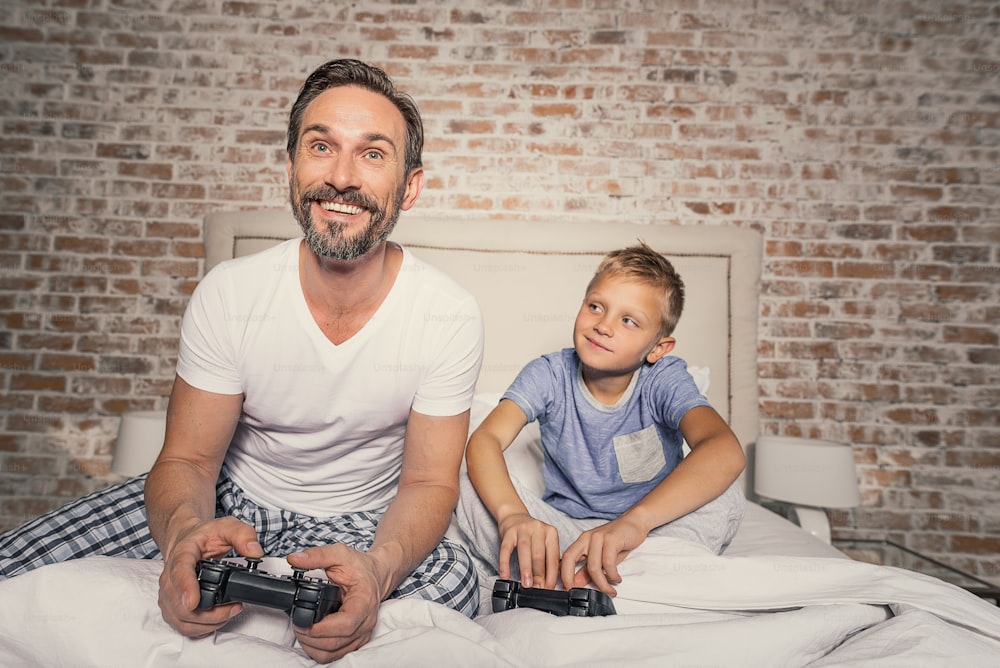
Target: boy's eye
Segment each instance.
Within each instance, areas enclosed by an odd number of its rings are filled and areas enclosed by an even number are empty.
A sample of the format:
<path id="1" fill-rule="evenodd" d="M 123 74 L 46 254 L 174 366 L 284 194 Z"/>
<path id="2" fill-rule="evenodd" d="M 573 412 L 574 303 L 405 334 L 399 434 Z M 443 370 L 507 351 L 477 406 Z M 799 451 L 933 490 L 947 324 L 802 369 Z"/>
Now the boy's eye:
<path id="1" fill-rule="evenodd" d="M 626 317 L 622 319 L 623 323 L 627 325 L 628 326 L 634 326 L 632 327 L 639 326 L 637 322 L 631 318 L 627 317 Z"/>

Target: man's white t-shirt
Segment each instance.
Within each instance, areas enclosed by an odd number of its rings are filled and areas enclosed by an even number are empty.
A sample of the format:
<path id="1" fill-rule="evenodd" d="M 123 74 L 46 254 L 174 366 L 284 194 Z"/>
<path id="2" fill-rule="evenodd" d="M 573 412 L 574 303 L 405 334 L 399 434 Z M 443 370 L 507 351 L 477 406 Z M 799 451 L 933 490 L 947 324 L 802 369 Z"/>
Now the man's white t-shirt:
<path id="1" fill-rule="evenodd" d="M 432 416 L 454 416 L 470 408 L 483 353 L 483 323 L 475 298 L 449 277 L 405 251 L 396 282 L 372 318 L 349 339 L 336 346 L 326 338 L 309 310 L 299 281 L 299 238 L 261 252 L 219 264 L 198 284 L 183 319 L 177 374 L 193 387 L 218 394 L 244 394 L 243 412 L 225 460 L 233 480 L 252 500 L 266 507 L 295 511 L 318 517 L 385 508 L 394 496 L 402 464 L 403 444 L 409 410 Z"/>

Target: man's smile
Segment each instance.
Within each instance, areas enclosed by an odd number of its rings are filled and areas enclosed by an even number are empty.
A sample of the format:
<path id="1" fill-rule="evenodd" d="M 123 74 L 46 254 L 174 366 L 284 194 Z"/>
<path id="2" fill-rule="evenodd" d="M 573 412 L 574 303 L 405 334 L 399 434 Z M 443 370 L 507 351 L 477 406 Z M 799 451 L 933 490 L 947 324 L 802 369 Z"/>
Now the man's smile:
<path id="1" fill-rule="evenodd" d="M 320 207 L 327 211 L 351 215 L 359 214 L 367 210 L 361 206 L 328 200 L 316 200 Z"/>

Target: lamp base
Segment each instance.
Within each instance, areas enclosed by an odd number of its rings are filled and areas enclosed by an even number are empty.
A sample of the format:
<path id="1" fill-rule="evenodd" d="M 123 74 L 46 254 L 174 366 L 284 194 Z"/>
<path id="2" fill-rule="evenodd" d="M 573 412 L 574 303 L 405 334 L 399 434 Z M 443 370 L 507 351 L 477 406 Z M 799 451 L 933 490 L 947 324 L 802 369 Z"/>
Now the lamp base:
<path id="1" fill-rule="evenodd" d="M 824 510 L 815 508 L 798 506 L 792 506 L 793 511 L 796 515 L 798 520 L 797 524 L 802 528 L 826 543 L 831 545 L 831 530 L 828 518 Z"/>
<path id="2" fill-rule="evenodd" d="M 831 545 L 831 530 L 828 517 L 823 509 L 801 506 L 784 502 L 766 501 L 759 501 L 760 505 L 794 523 L 826 543 Z"/>

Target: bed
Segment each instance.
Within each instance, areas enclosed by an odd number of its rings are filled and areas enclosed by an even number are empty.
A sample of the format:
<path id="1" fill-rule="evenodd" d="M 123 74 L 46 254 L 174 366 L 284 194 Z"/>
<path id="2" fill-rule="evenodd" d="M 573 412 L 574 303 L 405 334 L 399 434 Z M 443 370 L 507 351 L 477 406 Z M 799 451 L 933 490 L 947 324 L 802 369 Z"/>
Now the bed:
<path id="1" fill-rule="evenodd" d="M 373 642 L 337 663 L 344 666 L 403 665 L 482 666 L 724 665 L 759 666 L 936 665 L 993 665 L 1000 654 L 1000 609 L 950 584 L 908 571 L 856 562 L 762 506 L 752 502 L 735 540 L 722 557 L 670 538 L 650 538 L 623 563 L 615 617 L 558 617 L 526 608 L 471 619 L 434 603 L 392 600 L 383 604 Z M 688 288 L 687 306 L 676 333 L 676 354 L 686 359 L 705 394 L 747 447 L 750 465 L 743 481 L 752 499 L 752 449 L 759 427 L 756 369 L 757 294 L 761 272 L 762 238 L 752 230 L 730 227 L 661 225 L 440 221 L 408 213 L 402 219 L 392 238 L 463 283 L 477 296 L 484 313 L 487 334 L 485 358 L 473 408 L 473 427 L 482 419 L 523 364 L 539 354 L 565 347 L 583 288 L 604 252 L 642 239 L 674 261 Z M 296 645 L 284 614 L 252 606 L 211 639 L 183 639 L 162 621 L 155 599 L 160 562 L 95 557 L 45 567 L 0 584 L 0 665 L 305 666 L 314 664 Z M 281 209 L 218 213 L 207 218 L 205 232 L 206 270 L 227 258 L 247 254 L 300 234 L 289 213 Z M 526 485 L 540 486 L 537 432 L 527 429 L 507 452 L 509 467 Z M 264 562 L 270 572 L 288 570 L 279 554 Z M 481 595 L 488 598 L 493 582 L 480 581 Z"/>

